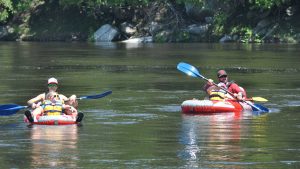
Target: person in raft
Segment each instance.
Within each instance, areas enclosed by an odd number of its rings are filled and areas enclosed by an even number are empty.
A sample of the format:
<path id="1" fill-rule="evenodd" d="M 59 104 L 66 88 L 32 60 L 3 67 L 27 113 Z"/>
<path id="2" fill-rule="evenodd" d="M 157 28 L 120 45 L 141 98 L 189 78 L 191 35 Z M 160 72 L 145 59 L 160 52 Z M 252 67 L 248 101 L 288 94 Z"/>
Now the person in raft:
<path id="1" fill-rule="evenodd" d="M 58 88 L 58 80 L 55 78 L 53 77 L 48 79 L 48 91 L 37 96 L 29 100 L 28 101 L 27 103 L 33 110 L 41 106 L 41 103 L 45 101 L 47 93 L 52 92 L 56 92 Z M 65 96 L 61 94 L 59 94 L 59 99 L 64 102 L 65 102 L 65 104 L 72 106 L 77 109 L 78 103 L 76 99 L 76 95 L 73 95 L 68 98 Z M 34 120 L 32 116 L 32 114 L 30 110 L 26 110 L 28 111 L 25 111 L 25 115 L 30 122 L 33 122 Z M 67 110 L 64 110 L 66 114 L 71 113 L 73 112 L 67 112 L 71 110 L 65 109 Z M 82 113 L 78 113 L 78 115 L 82 116 L 81 119 L 83 118 L 83 114 Z M 35 115 L 34 113 L 33 115 Z"/>
<path id="2" fill-rule="evenodd" d="M 77 110 L 72 106 L 64 104 L 64 101 L 60 99 L 59 94 L 53 91 L 51 91 L 46 95 L 45 99 L 41 105 L 42 106 L 40 106 L 33 110 L 32 114 L 35 116 L 40 115 L 53 116 L 66 114 L 67 115 L 77 116 Z M 69 110 L 67 111 L 62 111 L 64 110 Z"/>
<path id="3" fill-rule="evenodd" d="M 219 70 L 217 73 L 218 81 L 217 86 L 213 85 L 213 81 L 212 79 L 208 79 L 208 82 L 204 85 L 203 90 L 207 92 L 208 95 L 210 100 L 216 100 L 233 99 L 233 97 L 234 97 L 239 100 L 245 100 L 243 99 L 247 98 L 246 91 L 241 87 L 237 85 L 234 81 L 230 81 L 228 80 L 228 76 L 225 70 Z M 232 96 L 228 93 L 225 91 L 221 89 L 224 88 L 228 90 L 230 92 L 234 94 L 234 96 Z"/>

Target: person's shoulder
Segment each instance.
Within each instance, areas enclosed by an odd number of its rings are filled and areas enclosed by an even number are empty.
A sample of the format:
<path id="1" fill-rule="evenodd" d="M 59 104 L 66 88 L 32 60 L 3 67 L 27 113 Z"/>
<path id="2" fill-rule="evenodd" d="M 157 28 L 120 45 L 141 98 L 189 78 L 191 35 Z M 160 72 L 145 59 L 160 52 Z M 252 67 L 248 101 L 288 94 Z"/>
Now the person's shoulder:
<path id="1" fill-rule="evenodd" d="M 233 80 L 226 83 L 226 85 L 230 87 L 231 86 L 238 86 L 238 84 Z"/>
<path id="2" fill-rule="evenodd" d="M 37 96 L 37 97 L 41 98 L 45 98 L 46 93 L 42 93 Z"/>
<path id="3" fill-rule="evenodd" d="M 240 86 L 238 84 L 234 83 L 233 86 L 235 88 L 238 90 L 240 90 Z"/>
<path id="4" fill-rule="evenodd" d="M 65 95 L 61 94 L 59 94 L 59 96 L 66 97 Z"/>
<path id="5" fill-rule="evenodd" d="M 61 94 L 59 94 L 60 98 L 64 100 L 68 99 L 65 95 Z"/>
<path id="6" fill-rule="evenodd" d="M 239 85 L 234 82 L 233 82 L 229 84 L 228 88 L 232 88 L 236 89 L 239 88 Z"/>
<path id="7" fill-rule="evenodd" d="M 240 86 L 236 83 L 234 82 L 230 84 L 232 85 L 230 86 Z"/>

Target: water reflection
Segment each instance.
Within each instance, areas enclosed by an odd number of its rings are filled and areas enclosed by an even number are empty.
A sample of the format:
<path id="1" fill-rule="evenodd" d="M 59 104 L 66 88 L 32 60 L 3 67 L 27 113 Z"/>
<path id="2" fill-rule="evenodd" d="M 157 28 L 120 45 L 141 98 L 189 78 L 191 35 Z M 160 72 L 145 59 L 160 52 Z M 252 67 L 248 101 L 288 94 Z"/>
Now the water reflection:
<path id="1" fill-rule="evenodd" d="M 76 161 L 78 160 L 77 143 L 77 125 L 55 126 L 42 126 L 36 125 L 32 126 L 31 135 L 32 144 L 31 165 L 32 168 L 43 168 L 47 167 L 54 168 L 73 168 L 77 167 Z"/>
<path id="2" fill-rule="evenodd" d="M 120 48 L 129 49 L 135 49 L 142 48 L 146 46 L 148 47 L 152 47 L 155 45 L 151 43 L 123 43 L 104 42 L 94 42 L 95 46 L 101 47 L 103 49 L 116 49 Z"/>
<path id="3" fill-rule="evenodd" d="M 202 115 L 182 115 L 182 124 L 180 136 L 180 143 L 185 147 L 179 152 L 178 156 L 186 161 L 186 167 L 196 168 L 201 166 L 198 164 L 203 164 L 214 161 L 228 161 L 235 159 L 233 156 L 237 156 L 241 151 L 240 143 L 241 137 L 241 129 L 240 122 L 242 113 L 222 113 L 224 114 Z"/>
<path id="4" fill-rule="evenodd" d="M 100 47 L 104 49 L 116 49 L 117 47 L 117 43 L 107 42 L 95 42 L 95 45 Z"/>

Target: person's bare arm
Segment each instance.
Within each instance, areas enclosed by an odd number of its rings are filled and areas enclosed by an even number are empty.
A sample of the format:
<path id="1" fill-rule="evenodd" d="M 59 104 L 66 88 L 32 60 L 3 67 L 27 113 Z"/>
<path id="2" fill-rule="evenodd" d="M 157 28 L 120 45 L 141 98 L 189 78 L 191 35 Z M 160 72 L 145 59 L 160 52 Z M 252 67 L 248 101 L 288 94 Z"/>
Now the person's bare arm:
<path id="1" fill-rule="evenodd" d="M 36 108 L 39 103 L 40 102 L 44 100 L 45 94 L 43 93 L 27 101 L 27 104 L 33 108 Z"/>
<path id="2" fill-rule="evenodd" d="M 65 95 L 61 94 L 59 94 L 60 99 L 64 101 L 64 102 L 67 101 L 68 101 L 68 99 Z"/>

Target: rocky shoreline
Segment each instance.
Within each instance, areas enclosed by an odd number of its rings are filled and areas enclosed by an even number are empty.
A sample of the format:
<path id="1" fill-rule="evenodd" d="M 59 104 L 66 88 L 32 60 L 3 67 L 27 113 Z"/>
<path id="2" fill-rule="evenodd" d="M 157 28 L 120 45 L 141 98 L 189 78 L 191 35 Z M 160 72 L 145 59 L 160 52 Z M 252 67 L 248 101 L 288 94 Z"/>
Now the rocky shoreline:
<path id="1" fill-rule="evenodd" d="M 47 3 L 38 3 L 29 11 L 17 14 L 8 22 L 0 27 L 0 40 L 5 41 L 85 41 L 108 42 L 145 43 L 153 42 L 157 43 L 196 42 L 227 42 L 250 43 L 300 43 L 300 25 L 297 21 L 297 18 L 300 14 L 299 4 L 291 5 L 279 10 L 269 10 L 255 9 L 249 10 L 242 1 L 231 6 L 224 6 L 224 4 L 218 4 L 211 1 L 202 6 L 197 6 L 190 3 L 178 4 L 171 1 L 157 1 L 144 6 L 115 7 L 107 6 L 101 6 L 94 11 L 94 16 L 84 10 L 86 9 L 74 6 L 66 8 L 62 8 L 59 4 L 52 1 Z M 228 10 L 235 7 L 235 11 Z"/>

